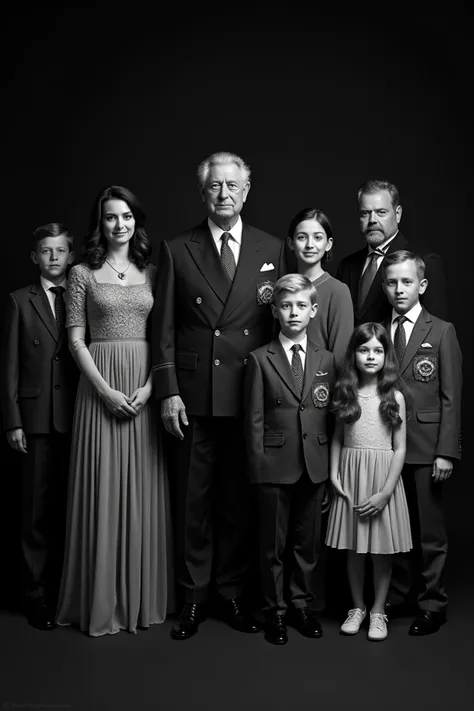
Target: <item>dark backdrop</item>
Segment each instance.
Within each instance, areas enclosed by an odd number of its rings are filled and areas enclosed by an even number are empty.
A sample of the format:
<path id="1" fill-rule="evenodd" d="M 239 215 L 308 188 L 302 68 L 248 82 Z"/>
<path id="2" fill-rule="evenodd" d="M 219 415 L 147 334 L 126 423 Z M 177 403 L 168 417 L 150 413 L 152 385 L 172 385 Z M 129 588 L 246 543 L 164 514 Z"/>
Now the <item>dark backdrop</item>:
<path id="1" fill-rule="evenodd" d="M 2 64 L 4 73 L 3 112 L 3 254 L 2 295 L 29 282 L 37 275 L 29 261 L 31 232 L 39 223 L 63 221 L 77 237 L 78 252 L 95 192 L 106 183 L 124 184 L 138 195 L 148 213 L 147 228 L 156 254 L 159 240 L 200 221 L 204 215 L 196 187 L 195 167 L 208 153 L 226 149 L 242 155 L 253 167 L 252 188 L 245 209 L 245 220 L 283 238 L 292 214 L 309 204 L 321 207 L 331 218 L 335 234 L 335 262 L 364 244 L 358 232 L 356 194 L 359 184 L 370 177 L 387 178 L 399 186 L 404 210 L 401 228 L 408 238 L 417 236 L 443 256 L 450 288 L 451 317 L 457 329 L 465 359 L 464 460 L 446 489 L 453 561 L 462 564 L 467 539 L 472 539 L 472 447 L 471 443 L 472 343 L 472 15 L 462 3 L 452 2 L 439 9 L 404 3 L 360 3 L 358 10 L 327 6 L 323 10 L 288 2 L 283 10 L 272 4 L 217 3 L 193 10 L 163 4 L 52 8 L 11 7 L 3 19 Z M 2 515 L 2 553 L 5 560 L 14 560 L 11 526 L 16 522 L 15 469 L 3 448 L 1 457 L 5 463 Z"/>

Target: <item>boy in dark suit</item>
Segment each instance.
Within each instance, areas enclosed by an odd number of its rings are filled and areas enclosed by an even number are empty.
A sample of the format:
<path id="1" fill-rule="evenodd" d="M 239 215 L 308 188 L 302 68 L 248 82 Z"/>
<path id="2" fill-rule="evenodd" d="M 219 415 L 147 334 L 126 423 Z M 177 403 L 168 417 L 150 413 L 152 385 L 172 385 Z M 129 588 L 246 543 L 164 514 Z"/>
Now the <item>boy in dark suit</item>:
<path id="1" fill-rule="evenodd" d="M 393 310 L 390 321 L 385 324 L 392 338 L 399 361 L 401 374 L 412 392 L 413 400 L 411 417 L 407 420 L 407 445 L 403 479 L 409 507 L 417 560 L 415 570 L 410 570 L 407 559 L 401 558 L 398 566 L 394 566 L 391 588 L 388 595 L 387 614 L 392 618 L 406 611 L 412 591 L 416 593 L 418 613 L 409 630 L 410 635 L 419 636 L 436 632 L 445 621 L 448 600 L 443 583 L 448 544 L 442 502 L 443 484 L 452 474 L 454 461 L 460 458 L 462 363 L 461 352 L 453 324 L 430 315 L 418 300 L 429 286 L 426 278 L 424 261 L 413 253 L 400 250 L 386 256 L 383 265 L 384 289 Z"/>
<path id="2" fill-rule="evenodd" d="M 17 290 L 9 294 L 6 307 L 1 359 L 1 401 L 3 425 L 9 446 L 21 455 L 22 497 L 21 542 L 25 575 L 24 587 L 29 623 L 39 629 L 48 630 L 53 628 L 53 607 L 58 588 L 64 539 L 63 527 L 65 511 L 69 457 L 69 439 L 78 373 L 74 362 L 68 350 L 65 323 L 66 270 L 73 261 L 72 237 L 64 226 L 57 222 L 38 227 L 34 232 L 35 248 L 31 253 L 31 259 L 39 267 L 40 275 L 38 283 Z"/>
<path id="3" fill-rule="evenodd" d="M 290 595 L 295 626 L 305 637 L 318 638 L 322 636 L 322 628 L 310 606 L 313 601 L 313 579 L 321 544 L 321 513 L 328 475 L 328 436 L 327 427 L 329 398 L 335 370 L 333 355 L 310 342 L 305 334 L 309 323 L 316 313 L 316 288 L 306 276 L 289 273 L 278 280 L 274 288 L 272 310 L 280 325 L 280 332 L 277 338 L 250 353 L 245 374 L 245 427 L 250 480 L 255 485 L 257 502 L 260 569 L 265 618 L 264 639 L 273 644 L 287 644 L 287 632 L 285 624 L 286 602 L 284 598 L 283 577 L 289 576 Z M 288 553 L 287 539 L 292 542 L 288 558 L 290 571 L 284 570 L 285 547 Z"/>

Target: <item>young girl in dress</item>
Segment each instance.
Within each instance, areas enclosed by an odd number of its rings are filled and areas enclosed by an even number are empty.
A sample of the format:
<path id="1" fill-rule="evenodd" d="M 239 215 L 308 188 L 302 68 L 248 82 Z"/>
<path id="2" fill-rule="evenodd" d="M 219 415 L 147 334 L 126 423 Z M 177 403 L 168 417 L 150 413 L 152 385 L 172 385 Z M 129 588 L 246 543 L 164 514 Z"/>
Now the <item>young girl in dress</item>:
<path id="1" fill-rule="evenodd" d="M 412 546 L 408 509 L 402 481 L 400 477 L 405 457 L 406 439 L 406 421 L 405 388 L 400 378 L 393 346 L 386 331 L 380 324 L 370 322 L 358 326 L 354 331 L 349 342 L 341 376 L 336 385 L 332 402 L 332 410 L 336 416 L 337 423 L 331 446 L 330 479 L 336 495 L 331 503 L 326 540 L 327 546 L 347 550 L 347 570 L 353 606 L 341 628 L 341 633 L 350 635 L 358 632 L 367 612 L 363 597 L 366 557 L 369 552 L 372 558 L 374 581 L 374 601 L 370 613 L 369 640 L 380 641 L 387 637 L 387 618 L 383 611 L 390 582 L 393 554 L 408 551 Z"/>

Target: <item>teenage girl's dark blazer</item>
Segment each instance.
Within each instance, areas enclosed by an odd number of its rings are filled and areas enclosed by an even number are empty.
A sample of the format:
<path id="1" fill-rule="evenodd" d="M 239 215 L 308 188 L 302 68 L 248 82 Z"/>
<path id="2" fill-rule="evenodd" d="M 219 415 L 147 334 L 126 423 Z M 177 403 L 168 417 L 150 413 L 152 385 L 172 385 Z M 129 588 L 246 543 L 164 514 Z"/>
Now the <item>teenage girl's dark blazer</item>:
<path id="1" fill-rule="evenodd" d="M 389 319 L 391 314 L 391 307 L 382 288 L 382 264 L 379 268 L 361 310 L 358 309 L 359 282 L 368 252 L 367 246 L 362 249 L 342 259 L 338 267 L 336 277 L 348 285 L 354 306 L 355 325 L 372 321 L 381 323 Z M 422 303 L 428 310 L 439 318 L 448 319 L 448 308 L 447 285 L 442 261 L 440 256 L 432 252 L 425 253 L 411 245 L 399 231 L 388 247 L 386 255 L 398 250 L 410 250 L 422 257 L 426 265 L 426 271 L 425 275 L 428 280 L 428 287 L 422 298 Z"/>
<path id="2" fill-rule="evenodd" d="M 155 396 L 160 399 L 177 394 L 181 396 L 188 414 L 196 416 L 236 416 L 242 414 L 244 365 L 250 351 L 269 341 L 274 332 L 275 324 L 269 304 L 273 284 L 285 272 L 284 241 L 243 223 L 241 248 L 236 272 L 232 285 L 224 270 L 206 220 L 200 225 L 171 239 L 162 241 L 158 262 L 157 285 L 152 321 L 152 356 Z"/>
<path id="3" fill-rule="evenodd" d="M 28 434 L 48 434 L 52 432 L 67 433 L 71 428 L 78 375 L 78 369 L 68 349 L 66 329 L 59 335 L 47 296 L 41 284 L 34 284 L 9 293 L 7 300 L 2 340 L 0 385 L 1 393 L 2 424 L 4 430 L 21 428 Z"/>
<path id="4" fill-rule="evenodd" d="M 335 376 L 334 356 L 327 351 L 319 348 L 308 339 L 303 392 L 299 397 L 289 362 L 279 339 L 275 340 L 251 353 L 246 366 L 245 385 L 245 434 L 250 478 L 253 483 L 291 484 L 297 481 L 305 469 L 314 483 L 328 479 L 328 403 Z"/>
<path id="5" fill-rule="evenodd" d="M 405 463 L 410 464 L 430 464 L 438 456 L 454 459 L 460 459 L 462 366 L 462 357 L 455 329 L 452 323 L 444 321 L 430 314 L 423 308 L 410 336 L 401 365 L 401 374 L 411 391 L 413 398 L 413 410 L 411 416 L 407 421 L 407 447 Z M 390 329 L 390 322 L 385 323 L 386 328 Z"/>

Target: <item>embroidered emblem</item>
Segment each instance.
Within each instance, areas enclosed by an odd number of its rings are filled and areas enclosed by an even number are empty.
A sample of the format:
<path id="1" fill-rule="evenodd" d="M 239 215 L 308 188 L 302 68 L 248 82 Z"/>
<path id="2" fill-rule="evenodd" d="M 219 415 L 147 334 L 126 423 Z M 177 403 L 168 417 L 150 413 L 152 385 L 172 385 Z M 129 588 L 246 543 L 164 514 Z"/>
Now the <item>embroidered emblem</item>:
<path id="1" fill-rule="evenodd" d="M 415 379 L 421 382 L 428 382 L 435 379 L 438 368 L 438 360 L 436 356 L 421 355 L 414 358 L 413 365 L 413 375 Z"/>
<path id="2" fill-rule="evenodd" d="M 271 303 L 273 298 L 273 291 L 274 283 L 270 281 L 264 281 L 257 285 L 257 304 L 262 307 Z"/>
<path id="3" fill-rule="evenodd" d="M 315 385 L 313 383 L 312 392 L 312 397 L 313 403 L 315 407 L 322 408 L 328 405 L 329 399 L 329 384 L 326 382 L 320 382 Z"/>

